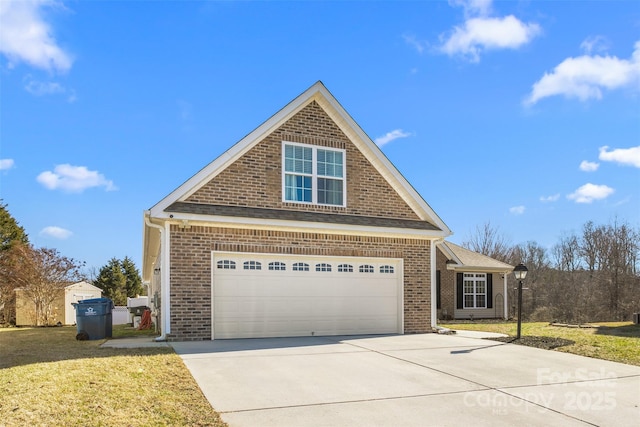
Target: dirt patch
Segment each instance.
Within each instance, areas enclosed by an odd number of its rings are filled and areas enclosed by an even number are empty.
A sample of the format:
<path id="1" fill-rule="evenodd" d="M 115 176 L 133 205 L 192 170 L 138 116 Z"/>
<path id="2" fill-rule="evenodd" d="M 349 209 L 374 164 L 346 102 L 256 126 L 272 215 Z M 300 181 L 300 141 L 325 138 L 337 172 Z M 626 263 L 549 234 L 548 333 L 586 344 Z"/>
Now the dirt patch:
<path id="1" fill-rule="evenodd" d="M 485 338 L 487 339 L 501 342 L 517 344 L 538 348 L 551 350 L 556 348 L 575 344 L 575 341 L 556 337 L 534 336 L 524 336 L 519 339 L 512 337 L 507 337 Z"/>

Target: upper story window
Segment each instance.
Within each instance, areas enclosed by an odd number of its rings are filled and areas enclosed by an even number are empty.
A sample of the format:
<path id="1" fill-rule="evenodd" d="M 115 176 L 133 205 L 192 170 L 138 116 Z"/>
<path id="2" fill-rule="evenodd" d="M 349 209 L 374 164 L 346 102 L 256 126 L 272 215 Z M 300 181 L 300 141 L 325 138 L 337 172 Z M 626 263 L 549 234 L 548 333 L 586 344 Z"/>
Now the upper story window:
<path id="1" fill-rule="evenodd" d="M 310 203 L 328 205 L 345 206 L 346 181 L 345 176 L 345 151 L 302 144 L 284 142 L 283 147 L 283 200 L 290 202 Z"/>

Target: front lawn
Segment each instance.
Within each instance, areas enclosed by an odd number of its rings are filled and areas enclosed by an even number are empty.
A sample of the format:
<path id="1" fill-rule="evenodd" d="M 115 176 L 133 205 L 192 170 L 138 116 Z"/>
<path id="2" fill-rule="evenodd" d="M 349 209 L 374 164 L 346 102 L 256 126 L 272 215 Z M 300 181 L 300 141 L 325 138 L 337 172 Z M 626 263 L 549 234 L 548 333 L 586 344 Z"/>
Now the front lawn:
<path id="1" fill-rule="evenodd" d="M 545 322 L 523 322 L 521 332 L 521 344 L 532 345 L 546 341 L 551 343 L 554 350 L 596 358 L 640 366 L 640 325 L 635 325 L 630 322 L 608 322 L 594 323 L 582 328 L 573 327 L 553 326 Z M 442 326 L 455 330 L 471 330 L 503 333 L 509 335 L 512 342 L 518 344 L 514 339 L 517 331 L 517 322 L 489 322 L 475 321 L 477 322 L 441 323 Z M 557 343 L 566 345 L 553 347 Z"/>
<path id="2" fill-rule="evenodd" d="M 0 328 L 0 426 L 46 425 L 51 426 L 109 426 L 113 425 L 132 426 L 225 426 L 203 395 L 190 373 L 178 355 L 170 348 L 113 349 L 98 347 L 106 340 L 76 341 L 76 327 L 53 327 L 49 328 Z M 114 326 L 114 337 L 136 335 L 141 332 Z"/>

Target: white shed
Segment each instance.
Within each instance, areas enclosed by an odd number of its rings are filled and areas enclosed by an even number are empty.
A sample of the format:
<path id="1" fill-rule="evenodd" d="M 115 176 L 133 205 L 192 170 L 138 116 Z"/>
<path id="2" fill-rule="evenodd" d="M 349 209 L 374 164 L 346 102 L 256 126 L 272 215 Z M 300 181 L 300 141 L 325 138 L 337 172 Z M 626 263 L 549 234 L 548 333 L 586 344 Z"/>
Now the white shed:
<path id="1" fill-rule="evenodd" d="M 73 304 L 85 299 L 98 298 L 102 297 L 102 290 L 99 288 L 87 282 L 82 281 L 67 286 L 63 289 L 59 290 L 51 306 L 51 312 L 48 324 L 53 325 L 60 323 L 66 325 L 72 325 L 76 323 L 76 314 Z M 32 300 L 26 296 L 23 289 L 16 289 L 16 326 L 31 326 L 37 324 L 35 306 Z"/>
<path id="2" fill-rule="evenodd" d="M 64 324 L 68 325 L 72 325 L 76 323 L 76 315 L 73 303 L 83 300 L 102 297 L 102 289 L 83 281 L 65 287 L 65 307 L 64 311 L 65 315 L 65 319 Z"/>

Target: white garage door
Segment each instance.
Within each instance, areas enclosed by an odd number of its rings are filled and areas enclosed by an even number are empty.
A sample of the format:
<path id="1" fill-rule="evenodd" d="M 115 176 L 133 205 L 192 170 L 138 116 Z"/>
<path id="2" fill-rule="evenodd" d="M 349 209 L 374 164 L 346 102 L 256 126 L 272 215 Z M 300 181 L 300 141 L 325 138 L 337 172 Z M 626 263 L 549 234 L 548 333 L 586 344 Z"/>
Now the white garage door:
<path id="1" fill-rule="evenodd" d="M 213 339 L 302 336 L 402 333 L 402 260 L 381 258 L 325 257 L 223 253 L 213 252 L 213 311 Z"/>

